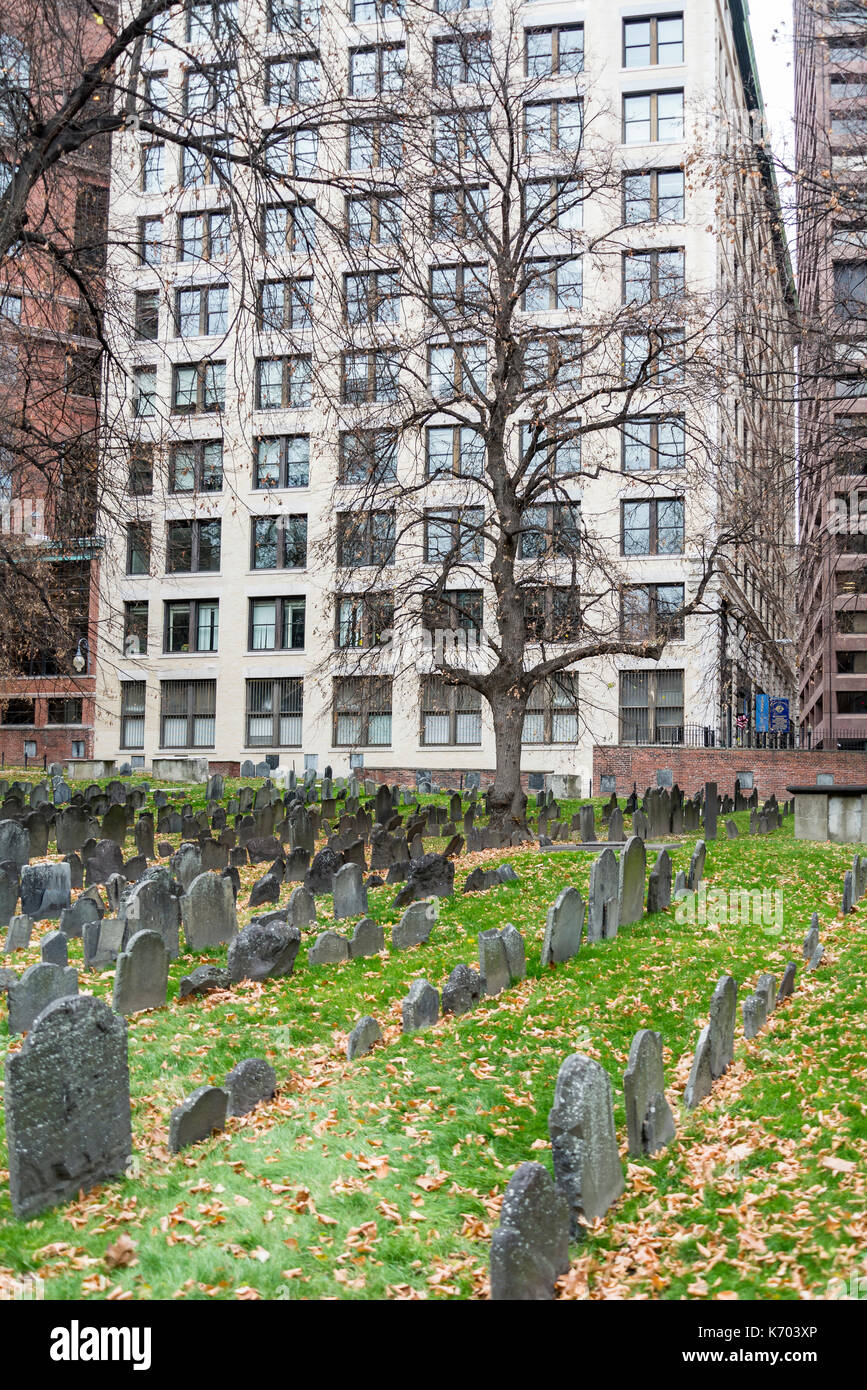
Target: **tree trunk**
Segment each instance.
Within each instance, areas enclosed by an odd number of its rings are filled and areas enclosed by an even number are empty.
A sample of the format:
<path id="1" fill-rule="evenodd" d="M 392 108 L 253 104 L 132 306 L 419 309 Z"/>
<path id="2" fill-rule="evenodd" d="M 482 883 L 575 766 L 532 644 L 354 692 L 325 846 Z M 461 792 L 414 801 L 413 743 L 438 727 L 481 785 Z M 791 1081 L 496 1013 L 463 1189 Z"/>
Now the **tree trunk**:
<path id="1" fill-rule="evenodd" d="M 496 759 L 495 779 L 489 795 L 491 826 L 509 833 L 526 827 L 526 811 L 527 799 L 521 786 L 521 755 L 526 696 L 520 697 L 510 694 L 490 701 L 494 724 Z"/>

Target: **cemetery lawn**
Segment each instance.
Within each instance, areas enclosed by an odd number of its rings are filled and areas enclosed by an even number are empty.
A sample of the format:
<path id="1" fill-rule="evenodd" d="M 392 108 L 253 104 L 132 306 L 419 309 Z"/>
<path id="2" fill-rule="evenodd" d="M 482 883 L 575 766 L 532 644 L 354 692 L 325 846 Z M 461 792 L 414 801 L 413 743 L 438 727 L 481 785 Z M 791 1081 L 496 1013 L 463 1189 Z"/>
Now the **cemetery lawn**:
<path id="1" fill-rule="evenodd" d="M 708 888 L 781 890 L 783 925 L 678 925 L 674 908 L 622 929 L 615 940 L 586 946 L 568 963 L 541 973 L 539 961 L 547 908 L 568 883 L 586 892 L 592 854 L 490 851 L 458 860 L 455 898 L 445 901 L 428 945 L 335 966 L 307 967 L 306 948 L 330 921 L 331 898 L 317 898 L 319 923 L 304 935 L 294 976 L 177 1003 L 178 980 L 205 959 L 224 964 L 225 950 L 172 962 L 169 1006 L 129 1020 L 129 1044 L 135 1152 L 129 1175 L 24 1224 L 12 1217 L 6 1173 L 0 1188 L 0 1296 L 9 1297 L 26 1274 L 43 1279 L 45 1299 L 470 1298 L 487 1296 L 488 1242 L 505 1185 L 518 1164 L 530 1158 L 551 1166 L 546 1123 L 557 1073 L 566 1055 L 578 1050 L 599 1060 L 612 1080 L 617 1131 L 626 1163 L 622 1076 L 634 1032 L 648 1026 L 664 1034 L 667 1093 L 678 1123 L 678 1139 L 657 1158 L 628 1163 L 625 1195 L 572 1251 L 573 1265 L 558 1287 L 561 1298 L 827 1298 L 831 1282 L 867 1273 L 867 1059 L 867 897 L 844 920 L 838 913 L 844 873 L 858 848 L 793 841 L 793 817 L 768 837 L 747 837 L 748 813 L 739 813 L 740 839 L 709 844 L 705 874 Z M 743 1041 L 739 1007 L 735 1062 L 698 1110 L 684 1117 L 679 1102 L 716 979 L 731 972 L 744 996 L 765 969 L 778 977 L 789 959 L 799 962 L 796 989 L 753 1042 Z M 526 938 L 528 978 L 470 1014 L 405 1038 L 400 1032 L 400 1002 L 415 978 L 425 977 L 438 988 L 459 960 L 476 965 L 478 932 L 511 921 Z M 249 1055 L 266 1057 L 277 1069 L 279 1095 L 207 1142 L 173 1157 L 167 1152 L 168 1112 L 185 1096 Z M 385 1042 L 354 1064 L 344 1059 L 345 1034 L 367 1012 L 383 1024 Z M 470 867 L 512 862 L 521 881 L 468 897 L 459 892 Z M 815 909 L 826 954 L 815 974 L 804 973 L 800 946 Z M 370 914 L 390 927 L 401 914 L 391 907 L 395 886 L 370 890 Z M 81 976 L 81 988 L 111 1001 L 112 971 Z M 266 866 L 242 870 L 239 923 L 248 921 L 247 897 Z M 16 970 L 39 959 L 38 938 L 57 924 L 45 922 L 14 961 Z M 693 836 L 672 852 L 675 871 L 688 866 Z M 3 1056 L 22 1043 L 9 1037 L 4 1010 L 0 1031 Z M 70 942 L 70 963 L 81 966 L 81 941 Z"/>

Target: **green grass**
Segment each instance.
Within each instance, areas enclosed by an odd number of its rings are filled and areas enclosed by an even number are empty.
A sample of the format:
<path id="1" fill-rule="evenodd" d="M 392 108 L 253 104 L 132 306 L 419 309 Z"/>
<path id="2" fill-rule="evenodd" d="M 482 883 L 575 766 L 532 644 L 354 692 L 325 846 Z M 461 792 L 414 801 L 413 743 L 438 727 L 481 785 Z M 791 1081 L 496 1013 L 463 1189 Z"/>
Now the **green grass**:
<path id="1" fill-rule="evenodd" d="M 743 838 L 709 845 L 705 877 L 710 887 L 782 890 L 784 926 L 678 924 L 673 909 L 622 929 L 616 940 L 583 947 L 573 961 L 542 974 L 539 962 L 546 909 L 566 883 L 586 891 L 592 854 L 489 852 L 459 862 L 457 884 L 474 863 L 513 862 L 521 882 L 444 902 L 429 945 L 336 966 L 308 968 L 305 947 L 330 920 L 330 898 L 318 898 L 320 921 L 303 943 L 294 976 L 178 1004 L 177 982 L 202 956 L 174 962 L 168 1007 L 129 1021 L 135 1172 L 25 1224 L 13 1220 L 5 1183 L 0 1189 L 0 1282 L 38 1273 L 48 1298 L 293 1298 L 472 1297 L 484 1293 L 490 1232 L 505 1185 L 518 1163 L 532 1157 L 550 1166 L 546 1121 L 558 1068 L 573 1050 L 597 1057 L 612 1078 L 618 1136 L 626 1145 L 621 1079 L 635 1029 L 650 1026 L 663 1034 L 669 1097 L 678 1117 L 678 1139 L 663 1155 L 629 1165 L 626 1194 L 573 1251 L 573 1268 L 561 1285 L 562 1296 L 793 1298 L 825 1294 L 830 1280 L 864 1272 L 866 1134 L 863 1029 L 867 995 L 864 932 L 866 899 L 847 920 L 838 916 L 842 879 L 855 847 L 794 842 L 791 819 L 773 836 L 746 838 L 748 814 L 736 815 Z M 787 959 L 799 960 L 798 990 L 755 1041 L 737 1043 L 735 1063 L 699 1111 L 683 1117 L 678 1104 L 717 977 L 728 970 L 745 991 L 766 968 L 778 977 Z M 400 1000 L 421 975 L 439 987 L 458 961 L 476 964 L 478 931 L 509 921 L 525 935 L 529 978 L 467 1016 L 410 1037 L 400 1035 Z M 166 1148 L 169 1111 L 192 1088 L 215 1081 L 246 1055 L 266 1056 L 278 1070 L 279 1096 L 206 1143 L 171 1158 Z M 345 1035 L 362 1013 L 374 1013 L 386 1031 L 385 1044 L 353 1065 L 344 1061 Z M 801 973 L 801 940 L 817 909 L 827 956 L 815 976 Z M 397 920 L 392 886 L 370 892 L 371 915 L 388 925 Z M 114 1268 L 105 1254 L 125 1234 L 133 1243 L 133 1264 Z M 82 976 L 82 987 L 110 1000 L 112 973 Z M 242 871 L 241 922 L 251 883 L 264 867 Z M 675 868 L 686 867 L 694 839 L 673 852 Z M 39 957 L 37 943 L 14 959 L 17 969 Z M 2 1021 L 0 1048 L 15 1047 Z"/>

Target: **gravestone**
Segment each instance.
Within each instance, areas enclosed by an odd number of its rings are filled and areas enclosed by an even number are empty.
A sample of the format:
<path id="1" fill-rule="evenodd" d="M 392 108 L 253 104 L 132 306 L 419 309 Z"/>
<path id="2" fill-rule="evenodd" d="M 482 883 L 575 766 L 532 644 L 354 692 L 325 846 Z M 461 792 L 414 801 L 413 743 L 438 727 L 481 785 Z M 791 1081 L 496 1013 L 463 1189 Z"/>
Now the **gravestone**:
<path id="1" fill-rule="evenodd" d="M 333 913 L 336 920 L 358 916 L 367 911 L 367 891 L 364 886 L 362 869 L 356 863 L 346 863 L 335 874 L 333 880 Z"/>
<path id="2" fill-rule="evenodd" d="M 339 869 L 343 866 L 343 854 L 327 847 L 316 853 L 305 876 L 305 885 L 312 894 L 323 894 L 332 892 L 334 878 Z"/>
<path id="3" fill-rule="evenodd" d="M 627 1124 L 628 1148 L 631 1156 L 653 1155 L 672 1141 L 676 1134 L 674 1120 L 664 1093 L 664 1076 L 661 1034 L 648 1029 L 641 1029 L 634 1036 L 623 1081 Z"/>
<path id="4" fill-rule="evenodd" d="M 120 847 L 115 841 L 108 839 L 100 839 L 91 855 L 85 859 L 85 882 L 87 886 L 105 884 L 112 874 L 123 873 L 123 855 Z"/>
<path id="5" fill-rule="evenodd" d="M 814 953 L 819 943 L 819 930 L 818 913 L 814 911 L 811 921 L 810 926 L 803 942 L 802 953 L 805 960 L 809 961 Z"/>
<path id="6" fill-rule="evenodd" d="M 298 927 L 316 924 L 317 916 L 314 896 L 302 883 L 290 893 L 287 910 L 287 919 L 289 923 Z"/>
<path id="7" fill-rule="evenodd" d="M 644 842 L 639 836 L 633 835 L 626 842 L 620 856 L 618 885 L 619 907 L 619 924 L 624 927 L 640 920 L 644 913 L 646 854 Z"/>
<path id="8" fill-rule="evenodd" d="M 10 1194 L 15 1217 L 24 1220 L 124 1172 L 132 1149 L 126 1024 L 101 1001 L 89 996 L 57 999 L 39 1016 L 19 1052 L 6 1058 L 5 1112 Z"/>
<path id="9" fill-rule="evenodd" d="M 499 932 L 505 948 L 507 963 L 509 968 L 511 983 L 515 983 L 526 977 L 526 960 L 524 939 L 512 923 L 507 923 Z"/>
<path id="10" fill-rule="evenodd" d="M 119 914 L 127 924 L 126 940 L 140 930 L 154 930 L 161 936 L 172 960 L 179 956 L 179 929 L 181 917 L 181 906 L 168 868 L 163 865 L 153 865 L 137 883 L 126 890 L 121 900 Z"/>
<path id="11" fill-rule="evenodd" d="M 272 1099 L 276 1092 L 276 1074 L 273 1067 L 262 1058 L 244 1058 L 225 1076 L 224 1087 L 228 1095 L 227 1114 L 233 1116 L 242 1116 L 248 1114 L 263 1101 Z"/>
<path id="12" fill-rule="evenodd" d="M 230 943 L 237 934 L 237 918 L 231 882 L 220 874 L 211 872 L 199 874 L 191 881 L 186 893 L 180 901 L 187 951 L 195 952 Z"/>
<path id="13" fill-rule="evenodd" d="M 196 967 L 189 975 L 181 977 L 178 995 L 179 1000 L 196 995 L 206 994 L 216 990 L 222 990 L 228 988 L 229 984 L 228 971 L 211 964 Z"/>
<path id="14" fill-rule="evenodd" d="M 382 1040 L 382 1032 L 377 1020 L 369 1015 L 365 1015 L 355 1025 L 348 1036 L 346 1048 L 346 1055 L 348 1060 L 352 1060 L 370 1052 L 375 1044 Z"/>
<path id="15" fill-rule="evenodd" d="M 766 1004 L 766 1016 L 769 1017 L 776 1005 L 776 993 L 777 987 L 775 977 L 771 974 L 766 972 L 759 976 L 756 986 L 756 993 L 760 993 L 764 995 Z"/>
<path id="16" fill-rule="evenodd" d="M 542 1164 L 526 1162 L 520 1165 L 506 1187 L 498 1226 L 491 1238 L 490 1277 L 490 1294 L 492 1301 L 549 1301 L 553 1299 L 555 1280 L 569 1269 L 569 1206 Z"/>
<path id="17" fill-rule="evenodd" d="M 0 869 L 0 927 L 5 926 L 9 923 L 10 919 L 15 913 L 19 895 L 19 882 L 17 876 Z"/>
<path id="18" fill-rule="evenodd" d="M 617 807 L 612 812 L 608 824 L 608 841 L 613 842 L 620 843 L 624 841 L 625 836 L 624 831 L 624 823 L 623 812 Z"/>
<path id="19" fill-rule="evenodd" d="M 692 891 L 696 891 L 703 877 L 706 858 L 706 845 L 704 840 L 699 840 L 695 846 L 691 856 L 689 870 L 687 876 L 686 887 Z"/>
<path id="20" fill-rule="evenodd" d="M 243 979 L 262 980 L 268 978 L 279 978 L 293 973 L 295 960 L 300 946 L 301 934 L 298 926 L 287 923 L 254 923 L 242 929 L 231 942 L 227 955 L 227 973 L 230 981 L 235 982 Z"/>
<path id="21" fill-rule="evenodd" d="M 253 885 L 248 904 L 249 908 L 255 908 L 268 903 L 274 903 L 279 902 L 281 881 L 273 872 L 267 873 Z"/>
<path id="22" fill-rule="evenodd" d="M 43 962 L 64 967 L 68 966 L 68 936 L 62 931 L 58 930 L 49 933 L 43 937 L 40 943 L 40 955 Z"/>
<path id="23" fill-rule="evenodd" d="M 494 996 L 511 985 L 511 973 L 506 951 L 506 944 L 499 929 L 480 931 L 478 938 L 479 970 L 484 995 Z"/>
<path id="24" fill-rule="evenodd" d="M 349 959 L 349 942 L 333 930 L 327 930 L 320 933 L 308 951 L 308 962 L 310 966 L 341 963 Z"/>
<path id="25" fill-rule="evenodd" d="M 778 1006 L 785 999 L 791 996 L 794 991 L 797 966 L 795 962 L 789 961 L 785 967 L 777 994 L 776 1003 Z"/>
<path id="26" fill-rule="evenodd" d="M 5 953 L 21 949 L 25 949 L 29 946 L 34 923 L 31 917 L 26 914 L 18 914 L 10 919 L 5 942 Z"/>
<path id="27" fill-rule="evenodd" d="M 586 804 L 579 807 L 578 813 L 579 817 L 579 831 L 582 843 L 594 843 L 596 839 L 594 808 L 592 804 Z"/>
<path id="28" fill-rule="evenodd" d="M 684 1096 L 684 1105 L 686 1109 L 694 1109 L 711 1093 L 713 1078 L 711 1068 L 711 1049 L 710 1026 L 706 1025 L 700 1033 Z"/>
<path id="29" fill-rule="evenodd" d="M 349 955 L 351 959 L 369 957 L 379 953 L 385 948 L 385 934 L 383 926 L 370 917 L 362 919 L 356 926 L 349 942 Z"/>
<path id="30" fill-rule="evenodd" d="M 734 839 L 738 838 L 739 833 L 737 824 L 732 820 L 726 820 L 726 827 L 727 837 L 730 839 Z"/>
<path id="31" fill-rule="evenodd" d="M 713 1079 L 720 1077 L 728 1067 L 733 1059 L 734 1051 L 734 1038 L 738 987 L 734 979 L 729 975 L 723 975 L 715 987 L 710 1006 L 710 1068 Z"/>
<path id="32" fill-rule="evenodd" d="M 406 950 L 428 941 L 436 919 L 436 905 L 431 901 L 416 901 L 406 908 L 398 922 L 392 928 L 392 945 L 395 950 Z"/>
<path id="33" fill-rule="evenodd" d="M 745 997 L 742 1003 L 742 1014 L 744 1034 L 746 1039 L 753 1039 L 765 1025 L 767 1018 L 767 997 L 763 992 L 757 991 Z"/>
<path id="34" fill-rule="evenodd" d="M 102 821 L 101 832 L 101 838 L 114 841 L 121 849 L 125 843 L 128 830 L 126 808 L 122 805 L 114 804 L 109 806 Z"/>
<path id="35" fill-rule="evenodd" d="M 224 1088 L 205 1085 L 196 1090 L 171 1112 L 170 1119 L 168 1145 L 170 1152 L 177 1153 L 191 1145 L 205 1140 L 224 1127 L 228 1103 L 228 1093 Z"/>
<path id="36" fill-rule="evenodd" d="M 38 1016 L 54 1001 L 78 994 L 78 971 L 73 967 L 40 962 L 29 967 L 7 991 L 9 1034 L 29 1032 Z"/>
<path id="37" fill-rule="evenodd" d="M 64 910 L 61 914 L 59 922 L 59 929 L 68 937 L 81 937 L 84 923 L 98 921 L 101 915 L 100 909 L 96 902 L 92 899 L 83 896 L 78 898 L 72 907 Z"/>
<path id="38" fill-rule="evenodd" d="M 704 839 L 708 841 L 715 840 L 717 832 L 718 798 L 717 782 L 706 782 L 704 788 Z"/>
<path id="39" fill-rule="evenodd" d="M 598 1062 L 581 1054 L 573 1054 L 564 1061 L 558 1074 L 553 1103 L 548 1119 L 556 1182 L 569 1207 L 571 1232 L 575 1239 L 580 1235 L 579 1214 L 590 1222 L 602 1216 L 619 1197 L 625 1186 L 614 1126 L 611 1087 L 607 1074 Z"/>
<path id="40" fill-rule="evenodd" d="M 619 923 L 619 896 L 617 859 L 612 849 L 606 847 L 592 863 L 588 890 L 587 933 L 588 942 L 614 938 L 617 934 Z"/>
<path id="41" fill-rule="evenodd" d="M 459 963 L 450 973 L 443 987 L 442 998 L 442 1015 L 452 1014 L 460 1016 L 472 1011 L 478 1004 L 484 989 L 484 982 L 480 974 L 463 963 Z"/>
<path id="42" fill-rule="evenodd" d="M 83 847 L 90 833 L 90 819 L 86 810 L 80 806 L 73 805 L 58 813 L 55 824 L 57 850 L 60 855 L 77 851 Z"/>
<path id="43" fill-rule="evenodd" d="M 122 918 L 106 917 L 94 922 L 84 923 L 82 935 L 84 966 L 87 970 L 101 970 L 114 964 L 123 946 L 126 924 Z"/>
<path id="44" fill-rule="evenodd" d="M 403 1000 L 401 1005 L 402 1017 L 402 1031 L 406 1033 L 422 1030 L 437 1023 L 439 1016 L 439 993 L 425 978 L 414 981 L 407 996 Z"/>
<path id="45" fill-rule="evenodd" d="M 30 837 L 28 832 L 24 827 L 14 820 L 0 820 L 0 863 L 8 860 L 20 866 L 27 864 L 30 857 Z"/>
<path id="46" fill-rule="evenodd" d="M 648 878 L 647 897 L 647 913 L 655 913 L 666 910 L 670 906 L 672 894 L 672 864 L 668 850 L 664 849 L 658 853 L 657 858 Z"/>
<path id="47" fill-rule="evenodd" d="M 200 846 L 196 842 L 186 841 L 181 843 L 179 849 L 171 855 L 170 863 L 172 874 L 180 883 L 186 893 L 191 884 L 202 872 L 202 859 Z"/>
<path id="48" fill-rule="evenodd" d="M 113 991 L 113 1007 L 115 1012 L 125 1016 L 145 1010 L 164 1007 L 167 998 L 169 955 L 161 935 L 153 930 L 144 930 L 136 933 L 117 957 Z"/>
<path id="49" fill-rule="evenodd" d="M 584 904 L 579 891 L 571 886 L 563 889 L 555 901 L 548 909 L 541 956 L 542 967 L 558 964 L 566 961 L 576 954 L 580 948 L 585 916 Z"/>

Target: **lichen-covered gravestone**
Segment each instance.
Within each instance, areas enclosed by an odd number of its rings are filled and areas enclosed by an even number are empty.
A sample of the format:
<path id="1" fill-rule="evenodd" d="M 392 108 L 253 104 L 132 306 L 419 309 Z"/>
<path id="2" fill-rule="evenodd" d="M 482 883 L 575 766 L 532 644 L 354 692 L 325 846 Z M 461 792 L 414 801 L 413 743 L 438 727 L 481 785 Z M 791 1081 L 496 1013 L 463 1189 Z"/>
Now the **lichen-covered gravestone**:
<path id="1" fill-rule="evenodd" d="M 648 1029 L 641 1029 L 634 1035 L 624 1076 L 624 1088 L 629 1154 L 634 1157 L 653 1154 L 667 1145 L 675 1136 L 674 1120 L 664 1093 L 664 1078 L 661 1034 Z"/>
<path id="2" fill-rule="evenodd" d="M 369 1015 L 365 1015 L 359 1020 L 351 1031 L 347 1040 L 346 1051 L 347 1059 L 352 1060 L 369 1052 L 376 1043 L 381 1040 L 382 1036 L 381 1028 L 376 1019 Z"/>
<path id="3" fill-rule="evenodd" d="M 232 1116 L 242 1116 L 248 1114 L 258 1104 L 264 1100 L 270 1100 L 276 1092 L 276 1074 L 273 1067 L 262 1058 L 244 1058 L 226 1076 L 224 1085 L 228 1095 L 227 1113 Z"/>
<path id="4" fill-rule="evenodd" d="M 220 873 L 206 872 L 196 876 L 189 885 L 181 903 L 187 950 L 196 951 L 230 943 L 237 934 L 237 918 L 231 882 Z"/>
<path id="5" fill-rule="evenodd" d="M 684 1108 L 693 1110 L 710 1094 L 712 1087 L 710 1026 L 706 1025 L 700 1033 L 684 1096 Z"/>
<path id="6" fill-rule="evenodd" d="M 216 1131 L 224 1128 L 228 1103 L 228 1093 L 224 1088 L 204 1085 L 196 1090 L 171 1112 L 169 1132 L 169 1150 L 175 1154 L 184 1148 L 207 1139 Z"/>
<path id="7" fill-rule="evenodd" d="M 169 965 L 169 956 L 162 938 L 158 932 L 146 930 L 135 933 L 117 959 L 113 995 L 113 1007 L 118 1014 L 127 1015 L 149 1009 L 164 1007 L 166 1001 Z"/>
<path id="8" fill-rule="evenodd" d="M 490 1271 L 491 1297 L 492 1301 L 550 1301 L 553 1297 L 555 1280 L 569 1269 L 569 1206 L 545 1168 L 538 1163 L 528 1162 L 520 1165 L 508 1184 L 504 1195 L 499 1224 L 492 1237 Z"/>
<path id="9" fill-rule="evenodd" d="M 413 982 L 409 992 L 402 1002 L 402 1032 L 407 1033 L 424 1029 L 433 1025 L 439 1020 L 439 993 L 426 979 L 420 979 Z"/>
<path id="10" fill-rule="evenodd" d="M 361 867 L 354 863 L 346 863 L 335 873 L 333 881 L 333 912 L 336 920 L 358 916 L 367 911 L 367 891 L 363 882 L 363 873 Z"/>
<path id="11" fill-rule="evenodd" d="M 60 999 L 78 995 L 78 971 L 73 967 L 41 962 L 30 966 L 8 990 L 8 1025 L 10 1034 L 29 1032 L 38 1016 L 52 1003 Z"/>
<path id="12" fill-rule="evenodd" d="M 25 865 L 22 869 L 20 890 L 22 911 L 36 920 L 48 918 L 59 918 L 63 910 L 71 906 L 71 873 L 69 864 L 61 863 Z"/>
<path id="13" fill-rule="evenodd" d="M 548 1120 L 557 1185 L 569 1204 L 572 1235 L 576 1238 L 581 1234 L 580 1214 L 589 1222 L 602 1216 L 623 1192 L 625 1185 L 614 1125 L 610 1082 L 606 1072 L 596 1060 L 577 1053 L 565 1059 L 558 1074 L 553 1104 Z"/>
<path id="14" fill-rule="evenodd" d="M 239 932 L 230 945 L 227 955 L 227 967 L 228 979 L 233 983 L 243 979 L 262 980 L 269 978 L 279 978 L 292 974 L 301 939 L 300 928 L 285 922 L 267 923 L 251 923 Z"/>
<path id="15" fill-rule="evenodd" d="M 132 1151 L 126 1024 L 101 1001 L 88 995 L 56 1000 L 39 1016 L 19 1052 L 6 1061 L 5 1105 L 11 1197 L 14 1214 L 24 1220 L 45 1208 L 63 1202 L 124 1171 Z"/>
<path id="16" fill-rule="evenodd" d="M 647 913 L 657 913 L 663 911 L 671 905 L 672 883 L 672 864 L 668 850 L 664 849 L 659 852 L 655 865 L 648 876 L 647 897 Z"/>
<path id="17" fill-rule="evenodd" d="M 704 873 L 706 857 L 706 842 L 700 839 L 695 846 L 691 856 L 686 886 L 690 891 L 697 891 Z"/>
<path id="18" fill-rule="evenodd" d="M 392 945 L 395 950 L 405 950 L 428 941 L 437 917 L 437 908 L 433 901 L 418 901 L 413 903 L 404 911 L 402 916 L 392 929 Z"/>

